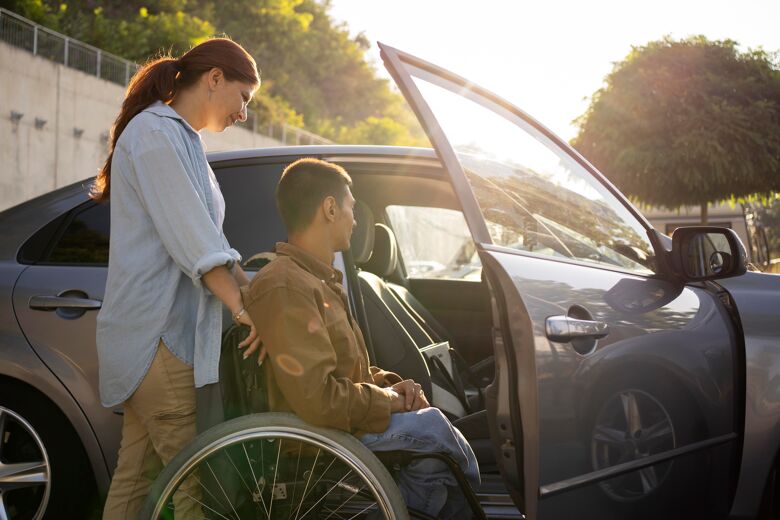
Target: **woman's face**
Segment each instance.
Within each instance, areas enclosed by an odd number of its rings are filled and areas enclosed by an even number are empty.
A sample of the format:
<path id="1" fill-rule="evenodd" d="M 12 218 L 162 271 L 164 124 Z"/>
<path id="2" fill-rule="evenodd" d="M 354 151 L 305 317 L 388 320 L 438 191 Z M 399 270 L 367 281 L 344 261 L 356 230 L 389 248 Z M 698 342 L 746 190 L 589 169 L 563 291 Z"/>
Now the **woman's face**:
<path id="1" fill-rule="evenodd" d="M 238 81 L 227 81 L 219 69 L 215 69 L 210 75 L 209 80 L 210 93 L 206 105 L 207 113 L 206 128 L 215 132 L 221 132 L 239 121 L 245 121 L 247 117 L 247 106 L 257 87 L 255 85 Z"/>

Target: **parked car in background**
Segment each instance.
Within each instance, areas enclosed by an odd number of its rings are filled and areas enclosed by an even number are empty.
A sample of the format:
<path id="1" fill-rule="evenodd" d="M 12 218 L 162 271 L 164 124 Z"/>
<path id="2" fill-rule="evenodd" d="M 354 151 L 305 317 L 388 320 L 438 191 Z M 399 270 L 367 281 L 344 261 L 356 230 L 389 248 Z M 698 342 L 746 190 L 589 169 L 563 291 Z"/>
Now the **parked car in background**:
<path id="1" fill-rule="evenodd" d="M 370 277 L 376 287 L 392 287 L 428 316 L 430 338 L 446 339 L 464 362 L 463 375 L 469 378 L 469 409 L 453 413 L 479 457 L 484 485 L 476 491 L 488 517 L 567 518 L 704 518 L 777 514 L 777 457 L 780 444 L 780 277 L 745 270 L 745 250 L 733 231 L 715 227 L 681 228 L 670 238 L 656 230 L 624 196 L 571 147 L 518 108 L 451 72 L 383 45 L 383 61 L 430 136 L 434 149 L 350 146 L 318 146 L 236 151 L 208 156 L 226 199 L 225 231 L 231 244 L 247 259 L 286 237 L 272 197 L 283 167 L 301 157 L 317 157 L 342 164 L 353 177 L 355 196 L 363 207 L 360 236 L 375 240 L 343 258 L 350 298 L 372 298 L 359 280 Z M 89 201 L 86 182 L 57 190 L 0 214 L 0 518 L 36 518 L 36 512 L 76 511 L 87 496 L 106 492 L 116 460 L 122 411 L 99 406 L 94 317 L 103 297 L 108 256 L 109 207 Z M 400 323 L 379 328 L 377 320 L 393 316 L 379 311 L 362 317 L 377 365 L 425 380 L 428 369 L 417 352 L 401 356 L 395 346 L 411 339 Z M 437 261 L 451 270 L 452 276 L 422 277 Z M 453 266 L 433 255 L 438 247 L 450 248 Z M 424 239 L 441 246 L 429 249 L 410 247 Z"/>

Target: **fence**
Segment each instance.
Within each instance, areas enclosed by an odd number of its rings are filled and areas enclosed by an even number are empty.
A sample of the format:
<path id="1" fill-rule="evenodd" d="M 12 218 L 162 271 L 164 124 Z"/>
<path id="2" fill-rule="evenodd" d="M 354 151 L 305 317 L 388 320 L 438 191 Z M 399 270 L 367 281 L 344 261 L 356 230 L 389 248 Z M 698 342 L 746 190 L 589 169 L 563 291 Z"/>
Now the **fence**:
<path id="1" fill-rule="evenodd" d="M 33 54 L 98 77 L 105 80 L 124 86 L 128 84 L 132 76 L 139 69 L 137 64 L 42 26 L 4 8 L 0 8 L 0 40 L 13 46 L 27 50 Z M 247 121 L 240 125 L 247 129 L 291 145 L 306 144 L 329 144 L 331 141 L 305 130 L 282 123 L 258 124 L 258 118 L 256 113 L 249 111 Z"/>

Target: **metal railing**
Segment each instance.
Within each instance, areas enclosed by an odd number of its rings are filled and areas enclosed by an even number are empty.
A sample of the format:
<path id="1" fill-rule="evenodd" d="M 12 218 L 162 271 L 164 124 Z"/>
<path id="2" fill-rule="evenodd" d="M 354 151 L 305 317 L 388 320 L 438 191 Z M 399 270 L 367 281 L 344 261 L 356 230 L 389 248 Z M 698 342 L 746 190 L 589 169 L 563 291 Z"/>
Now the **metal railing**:
<path id="1" fill-rule="evenodd" d="M 47 28 L 4 8 L 0 8 L 0 40 L 9 44 L 50 60 L 125 87 L 140 66 L 136 63 L 114 55 L 100 49 Z M 331 144 L 329 140 L 305 130 L 282 123 L 258 124 L 258 117 L 255 112 L 249 111 L 247 121 L 239 125 L 258 134 L 275 139 L 289 145 L 308 144 Z"/>

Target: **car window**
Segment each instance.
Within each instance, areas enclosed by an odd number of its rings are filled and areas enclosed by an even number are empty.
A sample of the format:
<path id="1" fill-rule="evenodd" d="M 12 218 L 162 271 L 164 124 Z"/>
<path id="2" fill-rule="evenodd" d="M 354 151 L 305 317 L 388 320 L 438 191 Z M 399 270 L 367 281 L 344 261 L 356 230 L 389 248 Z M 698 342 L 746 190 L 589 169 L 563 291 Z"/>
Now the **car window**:
<path id="1" fill-rule="evenodd" d="M 266 164 L 225 167 L 214 166 L 214 171 L 225 200 L 226 211 L 223 229 L 230 245 L 240 253 L 244 262 L 248 261 L 255 254 L 272 251 L 276 242 L 286 240 L 286 233 L 275 203 L 275 190 L 284 165 L 280 164 Z"/>
<path id="2" fill-rule="evenodd" d="M 393 205 L 386 208 L 387 214 L 399 245 L 400 253 L 409 278 L 432 278 L 474 280 L 479 281 L 481 276 L 481 265 L 471 236 L 462 212 L 444 208 Z"/>
<path id="3" fill-rule="evenodd" d="M 653 249 L 643 225 L 631 213 L 626 206 L 580 164 L 537 129 L 514 114 L 497 106 L 490 109 L 468 98 L 469 92 L 458 94 L 420 77 L 413 78 L 461 161 L 485 220 L 493 243 L 531 253 L 604 265 L 646 274 L 653 273 Z"/>
<path id="4" fill-rule="evenodd" d="M 110 210 L 108 204 L 102 204 L 86 203 L 81 209 L 77 209 L 56 242 L 42 259 L 43 263 L 56 264 L 95 265 L 108 265 L 110 226 Z"/>

